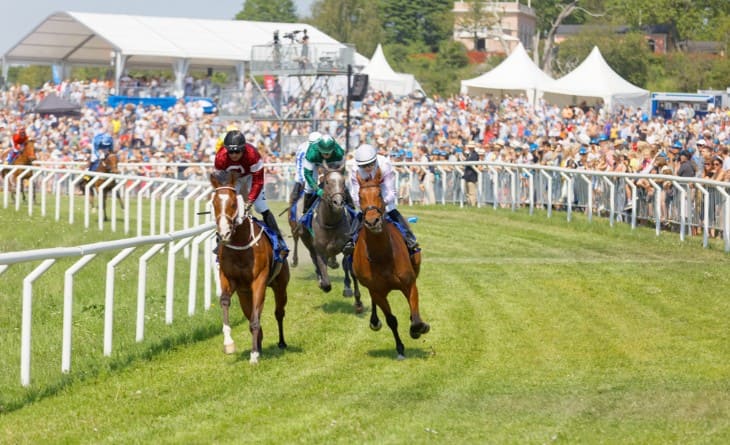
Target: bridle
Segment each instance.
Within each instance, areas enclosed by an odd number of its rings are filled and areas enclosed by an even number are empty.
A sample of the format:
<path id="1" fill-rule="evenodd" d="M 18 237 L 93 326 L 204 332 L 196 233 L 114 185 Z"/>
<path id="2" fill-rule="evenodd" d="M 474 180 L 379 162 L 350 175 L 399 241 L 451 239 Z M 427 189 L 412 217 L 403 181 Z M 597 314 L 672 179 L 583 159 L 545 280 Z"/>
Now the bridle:
<path id="1" fill-rule="evenodd" d="M 378 212 L 380 216 L 383 216 L 385 212 L 383 208 L 378 206 L 373 205 L 369 205 L 363 209 L 363 214 L 364 214 L 372 210 L 374 210 Z M 360 184 L 360 189 L 370 188 L 377 187 L 379 188 L 381 186 L 377 183 L 368 181 L 364 184 Z"/>
<path id="2" fill-rule="evenodd" d="M 242 246 L 229 243 L 222 243 L 226 247 L 235 250 L 246 250 L 256 245 L 263 234 L 263 230 L 260 230 L 259 233 L 254 236 L 254 222 L 250 215 L 251 214 L 241 213 L 241 209 L 243 206 L 239 205 L 237 208 L 236 214 L 232 216 L 227 215 L 225 212 L 221 212 L 221 214 L 216 216 L 216 225 L 220 227 L 219 220 L 221 218 L 225 218 L 231 226 L 231 233 L 235 232 L 236 228 L 241 225 L 244 221 L 248 220 L 249 224 L 249 242 Z M 240 197 L 237 193 L 235 188 L 231 186 L 221 186 L 214 189 L 214 193 L 216 194 L 221 190 L 231 190 L 238 200 Z"/>

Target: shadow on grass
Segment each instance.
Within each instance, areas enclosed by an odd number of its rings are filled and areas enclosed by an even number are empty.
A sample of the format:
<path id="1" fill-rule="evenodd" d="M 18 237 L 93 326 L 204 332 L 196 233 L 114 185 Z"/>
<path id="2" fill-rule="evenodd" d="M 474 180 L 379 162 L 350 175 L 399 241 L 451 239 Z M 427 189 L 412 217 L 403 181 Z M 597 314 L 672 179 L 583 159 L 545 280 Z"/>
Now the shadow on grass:
<path id="1" fill-rule="evenodd" d="M 369 307 L 364 307 L 363 313 L 356 313 L 354 305 L 355 301 L 354 297 L 343 297 L 339 299 L 328 301 L 317 307 L 324 312 L 330 314 L 342 313 L 343 314 L 352 314 L 362 318 L 366 313 L 369 317 Z"/>
<path id="2" fill-rule="evenodd" d="M 71 385 L 89 380 L 97 377 L 108 371 L 117 371 L 125 369 L 136 362 L 147 361 L 161 354 L 177 347 L 196 343 L 220 335 L 221 328 L 219 324 L 215 323 L 196 327 L 191 330 L 170 335 L 151 344 L 142 350 L 131 352 L 122 356 L 115 357 L 108 362 L 101 362 L 88 368 L 69 375 L 63 375 L 56 381 L 42 387 L 36 388 L 31 387 L 26 391 L 25 395 L 15 400 L 0 401 L 0 415 L 17 410 L 48 397 L 52 397 Z M 237 326 L 239 323 L 232 323 L 232 327 Z M 274 344 L 274 349 L 278 349 Z"/>
<path id="3" fill-rule="evenodd" d="M 424 360 L 428 359 L 434 355 L 432 349 L 416 348 L 409 348 L 406 346 L 404 351 L 405 359 L 415 359 Z M 375 358 L 397 359 L 397 353 L 394 345 L 392 349 L 375 349 L 368 351 L 368 355 Z"/>
<path id="4" fill-rule="evenodd" d="M 265 340 L 260 352 L 259 363 L 268 361 L 272 361 L 283 358 L 286 354 L 300 354 L 304 352 L 300 347 L 289 344 L 286 348 L 283 349 L 279 348 L 275 341 L 267 345 Z M 251 345 L 248 341 L 245 348 L 237 348 L 235 363 L 248 362 L 250 357 Z"/>

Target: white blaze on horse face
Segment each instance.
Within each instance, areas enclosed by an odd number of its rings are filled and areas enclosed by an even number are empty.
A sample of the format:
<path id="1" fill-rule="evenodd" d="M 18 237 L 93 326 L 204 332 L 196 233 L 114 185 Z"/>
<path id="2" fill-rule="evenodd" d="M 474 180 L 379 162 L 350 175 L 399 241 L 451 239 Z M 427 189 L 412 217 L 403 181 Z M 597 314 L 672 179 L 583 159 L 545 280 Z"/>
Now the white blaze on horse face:
<path id="1" fill-rule="evenodd" d="M 229 195 L 217 195 L 220 202 L 220 206 L 221 212 L 218 216 L 217 224 L 219 233 L 223 240 L 225 241 L 229 240 L 232 233 L 232 228 L 229 220 L 226 216 L 225 210 L 227 207 L 227 203 L 229 199 Z"/>

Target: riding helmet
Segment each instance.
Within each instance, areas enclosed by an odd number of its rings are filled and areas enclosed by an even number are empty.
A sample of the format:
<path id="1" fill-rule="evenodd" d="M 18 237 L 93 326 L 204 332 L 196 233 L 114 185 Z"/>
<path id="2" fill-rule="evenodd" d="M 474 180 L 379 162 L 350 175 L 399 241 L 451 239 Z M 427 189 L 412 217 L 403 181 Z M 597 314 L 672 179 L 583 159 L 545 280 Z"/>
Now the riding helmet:
<path id="1" fill-rule="evenodd" d="M 112 148 L 113 146 L 113 141 L 112 137 L 108 134 L 103 134 L 99 145 L 103 148 Z"/>
<path id="2" fill-rule="evenodd" d="M 328 154 L 333 152 L 335 148 L 334 139 L 329 135 L 324 135 L 321 139 L 317 144 L 319 152 L 323 154 Z"/>
<path id="3" fill-rule="evenodd" d="M 356 149 L 355 154 L 355 161 L 358 166 L 364 166 L 372 163 L 376 161 L 377 157 L 377 151 L 372 145 L 368 144 L 362 144 Z"/>
<path id="4" fill-rule="evenodd" d="M 244 134 L 237 130 L 232 130 L 227 132 L 224 139 L 223 144 L 226 148 L 228 152 L 232 152 L 235 153 L 243 151 L 246 142 Z"/>

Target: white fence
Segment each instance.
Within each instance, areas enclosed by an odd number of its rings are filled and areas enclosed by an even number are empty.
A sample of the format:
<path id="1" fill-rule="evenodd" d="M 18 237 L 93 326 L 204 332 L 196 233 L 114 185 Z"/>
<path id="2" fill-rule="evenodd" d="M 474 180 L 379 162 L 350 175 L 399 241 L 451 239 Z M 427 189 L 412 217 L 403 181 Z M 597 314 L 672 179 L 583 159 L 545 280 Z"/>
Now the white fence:
<path id="1" fill-rule="evenodd" d="M 64 315 L 62 372 L 70 371 L 70 305 L 73 300 L 73 276 L 101 251 L 120 251 L 107 265 L 105 301 L 104 354 L 111 354 L 115 266 L 140 246 L 151 246 L 139 260 L 137 340 L 143 339 L 146 261 L 167 246 L 168 258 L 166 322 L 172 323 L 172 295 L 175 259 L 181 248 L 190 261 L 189 314 L 195 311 L 198 258 L 199 244 L 205 242 L 204 252 L 208 252 L 213 223 L 200 225 L 201 204 L 209 198 L 210 186 L 206 181 L 183 181 L 179 179 L 149 176 L 99 174 L 87 171 L 34 166 L 30 167 L 12 167 L 12 171 L 20 171 L 20 177 L 28 180 L 27 199 L 23 204 L 19 189 L 11 196 L 7 175 L 3 183 L 3 207 L 8 208 L 11 201 L 19 212 L 25 204 L 29 215 L 33 214 L 39 194 L 40 213 L 46 217 L 51 198 L 55 197 L 55 219 L 60 220 L 63 197 L 68 198 L 68 222 L 74 224 L 74 199 L 84 199 L 84 227 L 90 228 L 92 213 L 89 198 L 91 186 L 100 181 L 102 189 L 112 187 L 110 204 L 111 222 L 104 223 L 101 201 L 97 199 L 97 226 L 99 230 L 117 230 L 117 190 L 124 195 L 124 234 L 131 233 L 131 203 L 136 200 L 136 238 L 70 248 L 50 249 L 0 254 L 0 274 L 17 262 L 42 261 L 23 281 L 21 368 L 21 385 L 30 383 L 30 348 L 32 293 L 32 283 L 62 257 L 79 256 L 79 260 L 65 272 L 64 291 Z M 532 215 L 536 208 L 544 208 L 549 218 L 556 211 L 564 211 L 568 222 L 576 211 L 585 213 L 589 221 L 596 215 L 609 218 L 611 226 L 620 221 L 636 227 L 638 222 L 653 223 L 657 236 L 663 231 L 677 233 L 682 241 L 688 236 L 702 236 L 703 246 L 708 247 L 711 233 L 722 236 L 725 251 L 730 252 L 730 183 L 671 176 L 610 173 L 541 166 L 475 162 L 441 162 L 437 163 L 396 163 L 399 198 L 402 204 L 427 203 L 464 205 L 465 184 L 462 178 L 464 166 L 471 165 L 479 169 L 477 205 L 512 209 L 527 208 Z M 294 164 L 267 165 L 266 196 L 270 201 L 286 200 L 294 179 Z M 204 255 L 205 285 L 205 307 L 210 306 L 210 292 L 212 285 L 210 255 Z M 83 197 L 76 196 L 76 189 L 85 176 L 91 176 Z M 651 194 L 635 184 L 638 178 L 645 178 L 654 190 Z M 178 220 L 176 203 L 183 201 L 182 221 Z M 122 164 L 123 171 L 134 171 L 140 164 Z M 185 165 L 172 164 L 177 172 Z M 144 200 L 149 203 L 145 214 Z"/>

